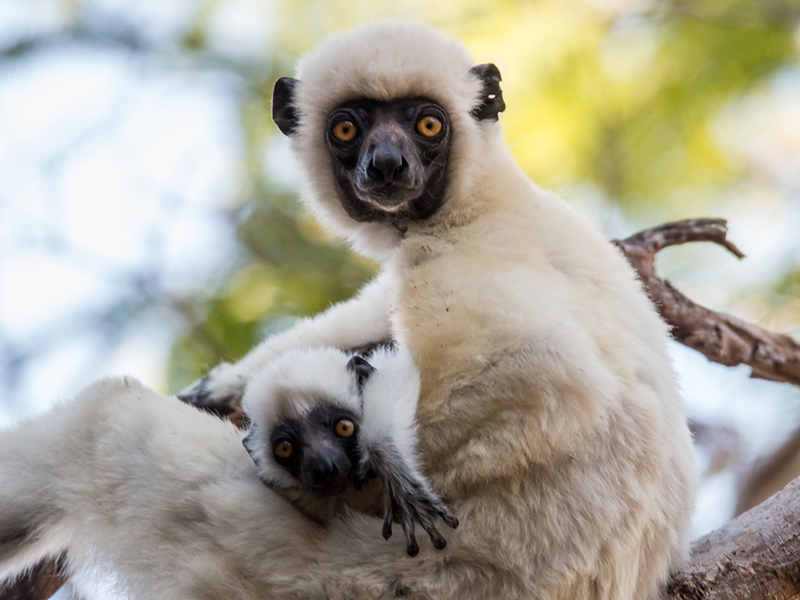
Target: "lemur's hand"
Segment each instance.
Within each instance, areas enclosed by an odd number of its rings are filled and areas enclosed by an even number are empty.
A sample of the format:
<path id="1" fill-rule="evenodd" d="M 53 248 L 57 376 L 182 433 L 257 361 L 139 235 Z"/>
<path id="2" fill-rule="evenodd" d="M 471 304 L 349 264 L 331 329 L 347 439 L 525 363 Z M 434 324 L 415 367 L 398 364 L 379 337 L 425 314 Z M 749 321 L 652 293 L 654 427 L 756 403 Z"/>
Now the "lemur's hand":
<path id="1" fill-rule="evenodd" d="M 415 534 L 415 523 L 419 524 L 429 535 L 434 547 L 441 550 L 446 547 L 446 540 L 436 528 L 434 522 L 436 516 L 440 516 L 449 527 L 456 528 L 459 524 L 458 520 L 447 508 L 438 496 L 431 491 L 424 483 L 412 479 L 396 478 L 390 478 L 384 485 L 386 499 L 386 511 L 383 528 L 383 538 L 388 539 L 392 534 L 392 522 L 396 521 L 400 523 L 405 534 L 409 556 L 417 556 L 419 549 Z"/>
<path id="2" fill-rule="evenodd" d="M 177 396 L 182 401 L 218 415 L 236 420 L 236 415 L 241 415 L 241 400 L 247 380 L 239 371 L 236 365 L 227 363 L 221 363 L 201 379 L 180 392 Z"/>
<path id="3" fill-rule="evenodd" d="M 374 475 L 383 481 L 385 501 L 385 515 L 382 534 L 387 541 L 392 534 L 392 522 L 399 522 L 402 527 L 407 541 L 407 553 L 411 556 L 417 556 L 419 549 L 415 534 L 415 524 L 419 524 L 428 534 L 436 549 L 444 549 L 447 541 L 436 528 L 434 524 L 435 517 L 440 516 L 448 527 L 456 528 L 459 523 L 440 498 L 431 490 L 422 477 L 401 458 L 400 454 L 395 451 L 385 449 L 378 452 L 370 452 L 369 459 L 361 465 L 360 473 L 355 480 L 357 485 Z"/>

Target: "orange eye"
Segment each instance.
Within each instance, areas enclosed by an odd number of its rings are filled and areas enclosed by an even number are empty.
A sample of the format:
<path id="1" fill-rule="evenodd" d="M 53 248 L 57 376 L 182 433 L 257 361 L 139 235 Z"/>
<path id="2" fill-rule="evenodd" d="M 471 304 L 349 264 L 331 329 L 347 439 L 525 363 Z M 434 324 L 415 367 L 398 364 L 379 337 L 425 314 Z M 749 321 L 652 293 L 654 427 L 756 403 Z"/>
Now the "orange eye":
<path id="1" fill-rule="evenodd" d="M 274 449 L 274 453 L 277 457 L 285 459 L 291 457 L 293 453 L 293 446 L 287 441 L 281 441 L 275 445 Z"/>
<path id="2" fill-rule="evenodd" d="M 332 133 L 336 139 L 342 142 L 348 142 L 353 140 L 357 133 L 357 128 L 354 123 L 346 120 L 337 123 L 333 128 Z"/>
<path id="3" fill-rule="evenodd" d="M 354 424 L 350 420 L 342 419 L 336 423 L 335 427 L 335 431 L 338 436 L 343 438 L 347 438 L 353 435 L 355 428 Z"/>
<path id="4" fill-rule="evenodd" d="M 425 116 L 418 121 L 416 127 L 418 132 L 425 137 L 429 138 L 434 137 L 440 133 L 442 129 L 442 124 L 440 120 L 431 116 Z"/>

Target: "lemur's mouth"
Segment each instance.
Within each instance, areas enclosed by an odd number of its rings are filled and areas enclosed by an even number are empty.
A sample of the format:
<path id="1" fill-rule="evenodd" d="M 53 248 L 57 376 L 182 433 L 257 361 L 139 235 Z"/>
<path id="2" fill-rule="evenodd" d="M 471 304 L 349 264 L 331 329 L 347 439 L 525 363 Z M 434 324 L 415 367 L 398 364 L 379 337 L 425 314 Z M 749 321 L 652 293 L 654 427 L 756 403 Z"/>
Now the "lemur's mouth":
<path id="1" fill-rule="evenodd" d="M 328 497 L 337 495 L 343 493 L 346 489 L 348 485 L 348 481 L 346 477 L 340 475 L 332 478 L 320 485 L 314 487 L 313 490 L 317 495 Z"/>
<path id="2" fill-rule="evenodd" d="M 384 182 L 378 183 L 371 182 L 364 185 L 358 184 L 355 190 L 359 199 L 381 211 L 387 213 L 393 213 L 402 211 L 405 206 L 411 203 L 421 195 L 422 191 L 422 186 L 416 185 L 410 186 L 403 183 L 392 182 L 386 183 Z"/>

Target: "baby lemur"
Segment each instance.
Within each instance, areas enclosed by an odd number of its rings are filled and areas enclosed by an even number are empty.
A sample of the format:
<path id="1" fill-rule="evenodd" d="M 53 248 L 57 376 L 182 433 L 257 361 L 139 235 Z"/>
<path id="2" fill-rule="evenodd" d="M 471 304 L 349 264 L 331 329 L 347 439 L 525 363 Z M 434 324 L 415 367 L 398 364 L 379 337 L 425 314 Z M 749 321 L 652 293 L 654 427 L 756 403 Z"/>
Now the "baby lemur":
<path id="1" fill-rule="evenodd" d="M 97 581 L 134 600 L 193 598 L 200 600 L 290 598 L 298 581 L 286 573 L 312 572 L 322 549 L 347 547 L 342 541 L 357 533 L 375 542 L 403 563 L 402 549 L 419 559 L 437 550 L 420 549 L 414 535 L 415 523 L 428 532 L 436 549 L 444 549 L 445 539 L 432 523 L 440 515 L 451 528 L 459 523 L 431 491 L 417 464 L 415 413 L 420 379 L 410 356 L 403 350 L 380 349 L 367 359 L 326 348 L 289 352 L 265 368 L 248 386 L 245 403 L 253 424 L 246 436 L 234 426 L 170 398 L 159 395 L 130 378 L 102 379 L 48 412 L 0 433 L 0 579 L 17 575 L 44 557 L 66 553 L 66 572 L 79 596 L 98 597 Z M 368 515 L 347 508 L 362 496 L 387 500 Z M 377 539 L 383 518 L 383 537 L 390 538 L 392 521 L 400 522 L 406 535 L 406 545 Z M 359 493 L 355 488 L 368 481 L 379 493 Z M 333 593 L 321 580 L 319 598 Z"/>
<path id="2" fill-rule="evenodd" d="M 331 347 L 288 352 L 265 368 L 248 385 L 243 402 L 245 410 L 252 423 L 243 443 L 256 464 L 262 481 L 291 500 L 309 516 L 323 523 L 342 512 L 349 500 L 359 506 L 361 498 L 353 498 L 352 486 L 359 490 L 367 480 L 377 478 L 383 485 L 384 538 L 391 537 L 393 519 L 401 524 L 406 537 L 408 554 L 415 557 L 419 551 L 413 525 L 418 522 L 428 534 L 437 549 L 445 548 L 446 541 L 433 524 L 434 518 L 439 515 L 449 527 L 457 527 L 458 521 L 430 489 L 417 464 L 415 412 L 419 393 L 419 378 L 410 356 L 400 349 L 378 349 L 368 360 L 359 355 L 350 356 Z"/>

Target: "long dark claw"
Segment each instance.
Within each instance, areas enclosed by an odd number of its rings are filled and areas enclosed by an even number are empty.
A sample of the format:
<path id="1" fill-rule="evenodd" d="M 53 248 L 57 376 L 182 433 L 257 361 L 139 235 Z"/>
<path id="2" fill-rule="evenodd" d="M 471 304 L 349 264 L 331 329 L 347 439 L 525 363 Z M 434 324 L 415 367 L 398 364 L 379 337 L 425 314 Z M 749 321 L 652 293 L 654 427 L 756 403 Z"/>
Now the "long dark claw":
<path id="1" fill-rule="evenodd" d="M 391 537 L 392 533 L 393 511 L 391 503 L 387 503 L 386 513 L 383 525 L 382 534 L 383 538 L 387 540 Z"/>
<path id="2" fill-rule="evenodd" d="M 431 522 L 427 521 L 422 521 L 421 524 L 422 526 L 428 534 L 433 544 L 434 548 L 441 550 L 445 548 L 447 543 L 446 540 Z"/>
<path id="3" fill-rule="evenodd" d="M 410 537 L 407 544 L 407 554 L 412 557 L 416 557 L 419 552 L 419 547 L 415 538 L 415 537 L 412 531 L 409 537 Z"/>
<path id="4" fill-rule="evenodd" d="M 454 529 L 459 526 L 459 522 L 458 518 L 448 511 L 445 507 L 440 507 L 437 511 L 445 523 L 445 524 Z"/>
<path id="5" fill-rule="evenodd" d="M 414 557 L 419 553 L 419 547 L 416 538 L 414 528 L 414 524 L 409 513 L 404 513 L 401 524 L 407 541 L 407 552 L 409 556 Z"/>

